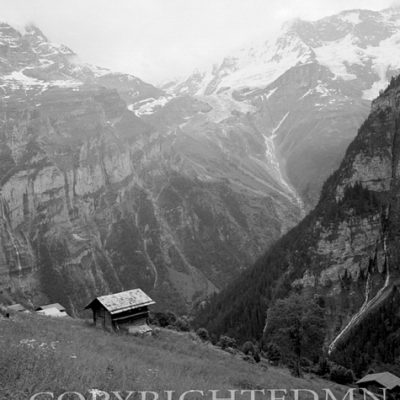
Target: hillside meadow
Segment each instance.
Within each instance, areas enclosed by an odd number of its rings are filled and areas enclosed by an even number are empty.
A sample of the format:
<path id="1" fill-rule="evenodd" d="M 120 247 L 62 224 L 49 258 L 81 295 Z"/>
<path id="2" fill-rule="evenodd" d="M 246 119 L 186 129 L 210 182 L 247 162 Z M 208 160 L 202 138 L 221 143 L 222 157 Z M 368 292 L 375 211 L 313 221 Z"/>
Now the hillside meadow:
<path id="1" fill-rule="evenodd" d="M 75 319 L 55 319 L 33 315 L 19 315 L 9 319 L 0 319 L 0 400 L 28 400 L 34 393 L 49 391 L 58 394 L 68 391 L 87 393 L 92 389 L 108 391 L 153 391 L 161 393 L 167 390 L 172 390 L 179 394 L 188 390 L 235 389 L 307 388 L 314 390 L 322 395 L 322 388 L 330 388 L 338 399 L 342 398 L 347 388 L 312 376 L 299 379 L 292 377 L 288 371 L 275 367 L 249 363 L 208 343 L 203 343 L 194 333 L 180 333 L 162 328 L 155 336 L 138 337 L 119 335 L 94 328 L 89 322 Z"/>

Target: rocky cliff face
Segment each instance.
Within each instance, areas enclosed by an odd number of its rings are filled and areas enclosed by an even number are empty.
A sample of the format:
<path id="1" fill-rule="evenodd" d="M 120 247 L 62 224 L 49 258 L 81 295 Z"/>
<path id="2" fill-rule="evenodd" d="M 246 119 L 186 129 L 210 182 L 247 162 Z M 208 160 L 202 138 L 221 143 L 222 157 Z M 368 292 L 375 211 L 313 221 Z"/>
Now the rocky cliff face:
<path id="1" fill-rule="evenodd" d="M 36 27 L 30 27 L 22 34 L 4 23 L 0 28 L 2 58 L 0 84 L 3 95 L 0 107 L 0 174 L 1 192 L 0 301 L 19 301 L 35 305 L 48 301 L 58 301 L 77 315 L 92 296 L 136 287 L 140 287 L 154 297 L 159 307 L 183 311 L 220 288 L 247 266 L 271 243 L 299 219 L 301 211 L 290 188 L 283 185 L 265 155 L 265 140 L 250 115 L 187 96 L 168 97 L 165 93 L 129 75 L 115 74 L 97 67 L 79 64 L 71 50 L 50 43 Z"/>
<path id="2" fill-rule="evenodd" d="M 354 335 L 362 322 L 393 297 L 399 282 L 399 205 L 400 105 L 400 79 L 393 79 L 388 89 L 372 103 L 371 113 L 361 127 L 355 140 L 351 143 L 339 168 L 325 183 L 318 206 L 300 224 L 281 239 L 248 271 L 234 284 L 221 293 L 199 316 L 198 322 L 208 326 L 212 331 L 234 335 L 243 340 L 256 337 L 261 338 L 268 305 L 277 298 L 286 296 L 292 291 L 306 291 L 321 296 L 324 302 L 328 320 L 326 343 L 331 354 L 350 337 Z M 220 313 L 214 320 L 210 318 L 217 309 Z"/>

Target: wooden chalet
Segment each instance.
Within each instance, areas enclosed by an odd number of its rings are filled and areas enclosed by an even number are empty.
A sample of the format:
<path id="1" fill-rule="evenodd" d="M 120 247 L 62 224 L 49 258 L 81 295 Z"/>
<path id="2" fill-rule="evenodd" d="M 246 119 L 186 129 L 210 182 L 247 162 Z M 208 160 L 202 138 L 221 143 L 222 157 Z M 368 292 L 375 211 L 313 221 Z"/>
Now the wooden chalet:
<path id="1" fill-rule="evenodd" d="M 109 295 L 101 296 L 96 298 L 84 308 L 93 310 L 93 316 L 94 324 L 105 329 L 118 331 L 120 330 L 135 334 L 150 332 L 152 330 L 148 325 L 149 310 L 148 306 L 156 303 L 140 289 L 135 289 Z"/>
<path id="2" fill-rule="evenodd" d="M 380 373 L 369 374 L 364 377 L 356 382 L 357 386 L 361 389 L 366 389 L 371 392 L 377 395 L 378 397 L 383 398 L 383 389 L 386 389 L 387 397 L 389 399 L 395 399 L 400 398 L 400 378 L 393 374 L 389 372 L 384 372 Z"/>

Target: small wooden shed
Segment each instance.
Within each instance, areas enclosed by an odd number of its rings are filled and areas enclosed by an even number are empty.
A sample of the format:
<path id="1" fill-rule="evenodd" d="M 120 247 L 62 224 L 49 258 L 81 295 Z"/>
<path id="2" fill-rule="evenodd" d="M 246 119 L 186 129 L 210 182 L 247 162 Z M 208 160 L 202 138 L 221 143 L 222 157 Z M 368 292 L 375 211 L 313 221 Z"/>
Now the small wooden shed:
<path id="1" fill-rule="evenodd" d="M 18 303 L 17 303 L 8 306 L 7 305 L 5 310 L 8 315 L 14 314 L 22 312 L 23 313 L 29 313 L 29 312 L 25 307 Z"/>
<path id="2" fill-rule="evenodd" d="M 105 329 L 118 331 L 123 330 L 129 333 L 138 334 L 146 333 L 152 331 L 148 324 L 149 311 L 148 307 L 156 303 L 151 298 L 140 289 L 134 289 L 118 293 L 98 297 L 85 307 L 85 309 L 92 309 L 94 324 Z"/>
<path id="3" fill-rule="evenodd" d="M 393 374 L 389 372 L 383 372 L 379 373 L 369 374 L 364 377 L 356 382 L 357 386 L 361 389 L 363 388 L 368 390 L 373 393 L 377 394 L 379 396 L 383 396 L 383 389 L 386 389 L 389 398 L 394 398 L 399 396 L 400 392 L 400 378 Z"/>
<path id="4" fill-rule="evenodd" d="M 35 311 L 39 314 L 52 317 L 68 317 L 66 310 L 61 304 L 57 303 L 53 303 L 53 304 L 44 305 L 37 308 L 36 309 Z"/>

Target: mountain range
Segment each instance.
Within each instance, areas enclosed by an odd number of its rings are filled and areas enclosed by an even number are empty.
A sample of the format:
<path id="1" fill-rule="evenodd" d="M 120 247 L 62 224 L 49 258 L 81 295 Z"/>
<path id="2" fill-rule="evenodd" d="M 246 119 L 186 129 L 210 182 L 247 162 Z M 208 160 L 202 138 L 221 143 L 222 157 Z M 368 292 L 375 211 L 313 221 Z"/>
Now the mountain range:
<path id="1" fill-rule="evenodd" d="M 347 11 L 315 22 L 296 20 L 284 25 L 274 38 L 253 43 L 228 55 L 207 70 L 158 88 L 133 76 L 82 63 L 70 48 L 52 43 L 36 26 L 28 26 L 22 33 L 5 23 L 0 25 L 0 87 L 2 91 L 0 110 L 0 171 L 1 193 L 0 300 L 8 302 L 16 300 L 33 305 L 43 301 L 60 301 L 75 315 L 93 295 L 140 286 L 157 300 L 160 307 L 185 312 L 232 281 L 317 204 L 323 182 L 338 167 L 347 147 L 368 113 L 371 101 L 400 68 L 400 59 L 395 56 L 400 34 L 400 11 L 390 9 L 379 12 L 360 10 Z"/>

